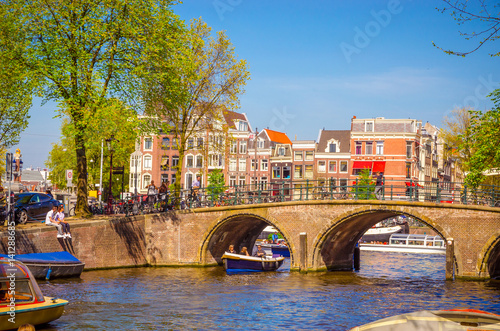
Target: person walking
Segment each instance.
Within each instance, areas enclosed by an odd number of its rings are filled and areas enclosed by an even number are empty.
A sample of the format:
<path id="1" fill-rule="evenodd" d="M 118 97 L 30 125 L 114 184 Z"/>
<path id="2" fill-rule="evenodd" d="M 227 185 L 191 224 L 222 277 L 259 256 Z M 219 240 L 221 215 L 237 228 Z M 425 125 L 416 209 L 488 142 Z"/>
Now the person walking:
<path id="1" fill-rule="evenodd" d="M 383 192 L 383 187 L 384 179 L 382 174 L 379 170 L 379 172 L 377 172 L 377 176 L 375 176 L 376 180 L 375 188 L 374 193 L 377 199 L 380 200 L 382 196 Z"/>
<path id="2" fill-rule="evenodd" d="M 154 180 L 151 180 L 151 182 L 147 189 L 148 199 L 148 204 L 150 205 L 151 209 L 154 207 L 154 203 L 156 202 L 157 189 L 155 185 L 154 184 Z"/>

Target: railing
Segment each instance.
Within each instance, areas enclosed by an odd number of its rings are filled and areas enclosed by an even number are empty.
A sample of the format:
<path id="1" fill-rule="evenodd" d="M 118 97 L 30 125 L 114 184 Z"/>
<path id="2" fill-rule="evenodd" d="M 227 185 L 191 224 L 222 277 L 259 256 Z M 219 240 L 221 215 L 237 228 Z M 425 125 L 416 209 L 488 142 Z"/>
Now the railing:
<path id="1" fill-rule="evenodd" d="M 500 186 L 484 186 L 472 190 L 462 183 L 432 181 L 428 182 L 409 180 L 386 180 L 375 195 L 376 187 L 374 183 L 364 184 L 359 180 L 350 181 L 345 185 L 338 185 L 339 181 L 335 177 L 324 180 L 281 181 L 263 184 L 238 185 L 220 188 L 218 190 L 203 188 L 196 192 L 192 190 L 183 190 L 179 192 L 169 192 L 150 196 L 146 195 L 132 196 L 124 200 L 115 201 L 109 209 L 106 205 L 92 209 L 99 213 L 132 215 L 161 212 L 174 209 L 181 209 L 281 202 L 290 201 L 327 200 L 381 200 L 446 203 L 500 207 Z"/>

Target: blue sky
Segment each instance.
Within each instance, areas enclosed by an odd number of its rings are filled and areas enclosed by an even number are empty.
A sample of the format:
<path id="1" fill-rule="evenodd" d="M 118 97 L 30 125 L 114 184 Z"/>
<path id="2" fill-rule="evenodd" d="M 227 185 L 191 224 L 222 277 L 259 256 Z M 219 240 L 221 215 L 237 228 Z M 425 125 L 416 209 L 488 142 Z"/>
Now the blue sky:
<path id="1" fill-rule="evenodd" d="M 478 41 L 468 41 L 459 35 L 459 30 L 471 32 L 481 26 L 458 26 L 448 13 L 441 14 L 434 8 L 442 5 L 442 1 L 397 1 L 283 0 L 275 1 L 223 0 L 186 1 L 174 7 L 174 12 L 186 21 L 201 17 L 215 31 L 224 30 L 231 40 L 239 57 L 248 61 L 251 77 L 241 98 L 241 107 L 238 111 L 246 113 L 253 127 L 273 129 L 286 132 L 292 140 L 315 140 L 320 129 L 349 129 L 352 116 L 359 118 L 385 117 L 390 118 L 413 118 L 441 126 L 443 117 L 456 107 L 469 106 L 482 110 L 491 108 L 492 104 L 486 96 L 495 88 L 500 88 L 500 58 L 488 56 L 498 51 L 499 42 L 486 44 L 478 51 L 464 58 L 446 54 L 432 45 L 432 41 L 444 48 L 465 52 L 474 48 Z M 25 166 L 43 166 L 53 143 L 58 142 L 60 121 L 54 118 L 56 105 L 48 102 L 43 108 L 35 104 L 31 112 L 32 117 L 28 129 L 23 133 L 18 147 L 22 149 Z"/>

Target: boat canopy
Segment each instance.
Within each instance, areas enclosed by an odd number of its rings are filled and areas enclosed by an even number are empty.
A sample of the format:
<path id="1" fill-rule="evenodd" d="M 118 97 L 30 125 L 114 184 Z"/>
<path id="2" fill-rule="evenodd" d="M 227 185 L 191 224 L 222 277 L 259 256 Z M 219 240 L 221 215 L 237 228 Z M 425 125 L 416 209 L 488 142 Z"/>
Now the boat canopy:
<path id="1" fill-rule="evenodd" d="M 60 252 L 38 253 L 25 254 L 15 255 L 15 259 L 22 262 L 29 263 L 56 263 L 60 264 L 69 263 L 77 263 L 82 262 L 71 254 L 65 251 Z"/>
<path id="2" fill-rule="evenodd" d="M 9 260 L 3 257 L 0 257 L 0 306 L 8 304 L 10 300 L 8 293 L 10 289 L 15 288 L 15 303 L 38 302 L 44 302 L 45 300 L 43 295 L 35 279 L 26 265 L 21 262 L 14 260 Z M 11 286 L 13 281 L 15 282 L 15 287 Z"/>
<path id="3" fill-rule="evenodd" d="M 435 236 L 416 234 L 407 234 L 395 233 L 397 234 L 392 234 L 389 240 L 390 244 L 395 245 L 418 245 L 429 246 L 444 247 L 444 240 L 439 236 Z"/>

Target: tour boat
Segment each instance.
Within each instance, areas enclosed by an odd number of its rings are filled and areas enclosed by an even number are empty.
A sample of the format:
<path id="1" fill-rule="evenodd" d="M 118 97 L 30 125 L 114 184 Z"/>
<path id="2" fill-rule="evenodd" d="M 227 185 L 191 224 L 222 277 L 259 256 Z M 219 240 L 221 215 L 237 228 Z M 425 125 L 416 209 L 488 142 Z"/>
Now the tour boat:
<path id="1" fill-rule="evenodd" d="M 16 255 L 13 257 L 19 261 L 23 262 L 30 270 L 33 275 L 36 279 L 48 279 L 68 277 L 79 277 L 84 268 L 85 264 L 68 252 L 64 251 L 59 252 L 39 253 L 22 254 Z M 1 256 L 6 257 L 6 254 Z"/>
<path id="2" fill-rule="evenodd" d="M 15 329 L 24 324 L 30 324 L 34 325 L 43 324 L 57 319 L 64 313 L 64 307 L 69 301 L 48 297 L 44 297 L 37 283 L 29 269 L 21 262 L 14 260 L 10 260 L 2 257 L 0 260 L 0 330 L 8 330 Z"/>
<path id="3" fill-rule="evenodd" d="M 444 240 L 438 236 L 434 236 L 414 234 L 393 234 L 389 239 L 388 243 L 365 243 L 361 242 L 359 245 L 361 251 L 374 251 L 393 252 L 414 253 L 437 254 L 446 254 L 446 249 Z"/>
<path id="4" fill-rule="evenodd" d="M 409 226 L 407 222 L 404 222 L 400 224 L 394 224 L 387 226 L 379 226 L 377 222 L 377 225 L 369 229 L 364 233 L 362 237 L 362 241 L 370 242 L 373 241 L 387 242 L 392 234 L 401 233 L 405 234 L 409 232 Z"/>
<path id="5" fill-rule="evenodd" d="M 445 330 L 500 330 L 500 315 L 495 314 L 478 310 L 468 309 L 452 309 L 450 310 L 428 311 L 422 311 L 394 316 L 382 319 L 357 327 L 352 328 L 351 331 L 409 331 L 426 330 L 430 331 Z"/>
<path id="6" fill-rule="evenodd" d="M 222 258 L 226 271 L 234 270 L 251 271 L 276 271 L 283 263 L 285 259 L 283 256 L 274 258 L 267 256 L 260 257 L 248 256 L 225 252 Z"/>

